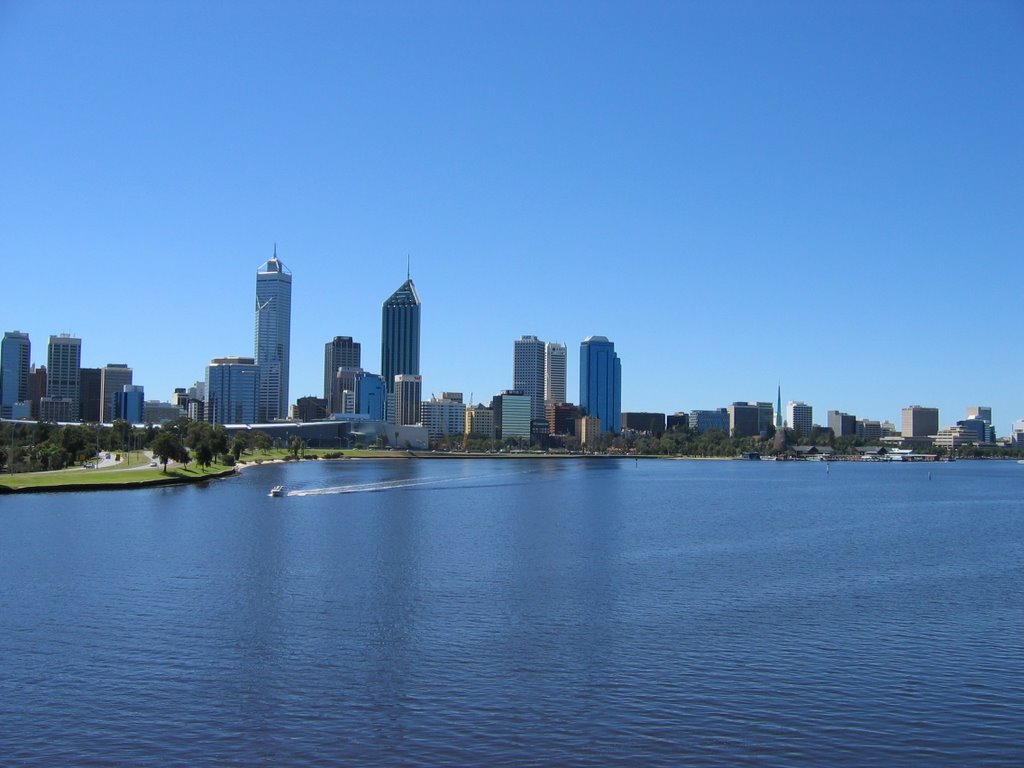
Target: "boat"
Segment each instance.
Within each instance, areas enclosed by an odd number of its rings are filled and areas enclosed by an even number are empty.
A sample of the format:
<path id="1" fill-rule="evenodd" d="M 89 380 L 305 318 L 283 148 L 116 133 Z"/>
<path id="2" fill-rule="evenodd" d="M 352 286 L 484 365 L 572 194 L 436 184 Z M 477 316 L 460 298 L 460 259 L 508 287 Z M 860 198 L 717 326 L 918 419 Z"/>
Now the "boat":
<path id="1" fill-rule="evenodd" d="M 283 484 L 272 487 L 268 495 L 272 497 L 281 497 L 285 495 L 284 488 Z"/>

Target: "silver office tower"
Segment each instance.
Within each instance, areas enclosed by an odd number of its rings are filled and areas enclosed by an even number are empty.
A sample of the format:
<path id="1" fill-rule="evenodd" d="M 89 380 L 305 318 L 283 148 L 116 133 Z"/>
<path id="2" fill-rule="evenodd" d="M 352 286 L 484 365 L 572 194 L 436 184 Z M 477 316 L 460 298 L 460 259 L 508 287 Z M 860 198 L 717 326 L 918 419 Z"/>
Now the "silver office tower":
<path id="1" fill-rule="evenodd" d="M 75 421 L 79 420 L 80 402 L 81 339 L 62 332 L 62 335 L 50 335 L 47 353 L 47 387 L 46 396 L 41 402 L 41 420 L 50 421 Z"/>
<path id="2" fill-rule="evenodd" d="M 567 402 L 567 350 L 565 344 L 558 342 L 546 342 L 544 353 L 544 398 L 546 404 L 562 404 Z"/>
<path id="3" fill-rule="evenodd" d="M 382 304 L 382 347 L 381 370 L 387 394 L 392 395 L 395 390 L 395 377 L 399 375 L 420 375 L 420 314 L 421 304 L 415 287 L 410 277 Z"/>
<path id="4" fill-rule="evenodd" d="M 544 395 L 545 391 L 545 343 L 532 335 L 525 335 L 514 342 L 513 369 L 513 388 L 530 397 L 530 420 L 544 419 L 545 413 Z"/>
<path id="5" fill-rule="evenodd" d="M 259 371 L 257 419 L 264 422 L 287 418 L 289 402 L 290 320 L 292 274 L 276 256 L 276 245 L 273 257 L 258 268 L 256 282 L 255 331 L 255 362 Z"/>

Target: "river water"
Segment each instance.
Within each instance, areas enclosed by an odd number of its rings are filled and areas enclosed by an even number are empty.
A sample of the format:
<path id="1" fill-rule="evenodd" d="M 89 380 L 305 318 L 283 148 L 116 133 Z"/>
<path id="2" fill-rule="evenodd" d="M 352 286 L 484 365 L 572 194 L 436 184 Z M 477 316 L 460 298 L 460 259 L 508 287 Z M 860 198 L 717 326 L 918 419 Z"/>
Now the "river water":
<path id="1" fill-rule="evenodd" d="M 1024 466 L 1006 462 L 961 462 L 937 465 L 793 463 L 529 460 L 358 460 L 263 466 L 204 487 L 0 497 L 0 763 L 7 765 L 650 765 L 909 766 L 1024 765 Z M 281 482 L 291 495 L 270 499 L 267 489 Z"/>

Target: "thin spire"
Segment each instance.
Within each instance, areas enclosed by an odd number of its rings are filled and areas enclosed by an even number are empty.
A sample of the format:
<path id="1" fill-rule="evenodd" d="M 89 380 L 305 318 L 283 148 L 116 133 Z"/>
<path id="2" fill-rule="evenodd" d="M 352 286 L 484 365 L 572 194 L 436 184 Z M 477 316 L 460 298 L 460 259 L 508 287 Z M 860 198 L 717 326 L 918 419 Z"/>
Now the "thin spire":
<path id="1" fill-rule="evenodd" d="M 277 258 L 276 249 L 276 242 L 275 240 L 274 246 L 273 257 L 276 261 Z"/>
<path id="2" fill-rule="evenodd" d="M 411 256 L 407 252 L 407 280 L 411 279 Z"/>

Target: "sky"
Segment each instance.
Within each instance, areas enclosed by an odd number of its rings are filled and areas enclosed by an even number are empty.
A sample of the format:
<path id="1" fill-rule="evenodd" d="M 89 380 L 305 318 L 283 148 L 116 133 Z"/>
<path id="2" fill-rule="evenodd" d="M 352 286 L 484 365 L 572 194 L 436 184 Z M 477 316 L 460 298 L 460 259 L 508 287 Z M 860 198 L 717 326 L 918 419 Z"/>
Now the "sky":
<path id="1" fill-rule="evenodd" d="M 1024 286 L 1024 3 L 1008 0 L 890 2 L 411 2 L 0 2 L 0 329 L 30 332 L 34 363 L 45 364 L 47 335 L 68 332 L 81 337 L 83 367 L 126 361 L 151 400 L 202 379 L 210 357 L 253 354 L 255 272 L 275 251 L 293 273 L 290 399 L 322 393 L 324 344 L 338 334 L 361 342 L 364 369 L 379 372 L 381 304 L 411 273 L 422 300 L 421 370 L 425 394 L 459 390 L 478 403 L 511 386 L 513 341 L 526 333 L 568 345 L 570 400 L 578 397 L 579 342 L 591 335 L 608 336 L 621 358 L 623 411 L 688 411 L 752 400 L 803 400 L 821 424 L 832 409 L 898 423 L 902 406 L 938 406 L 942 425 L 955 423 L 970 405 L 991 405 L 999 435 L 1024 414 L 1020 308 Z"/>

